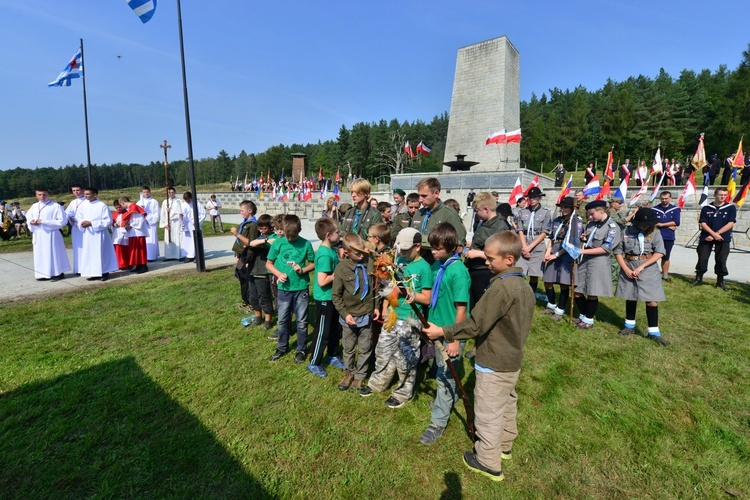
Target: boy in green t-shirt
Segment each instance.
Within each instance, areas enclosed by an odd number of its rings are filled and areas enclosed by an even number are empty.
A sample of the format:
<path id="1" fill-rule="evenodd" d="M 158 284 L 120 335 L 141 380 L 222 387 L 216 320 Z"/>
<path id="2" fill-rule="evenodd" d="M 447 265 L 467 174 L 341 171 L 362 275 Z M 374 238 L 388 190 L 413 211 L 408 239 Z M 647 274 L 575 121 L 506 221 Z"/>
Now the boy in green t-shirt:
<path id="1" fill-rule="evenodd" d="M 309 274 L 314 268 L 314 251 L 309 241 L 299 236 L 301 229 L 301 221 L 296 215 L 288 214 L 283 217 L 284 237 L 276 239 L 271 246 L 266 265 L 267 270 L 278 278 L 278 342 L 276 351 L 268 361 L 276 361 L 287 352 L 289 345 L 289 335 L 291 327 L 291 317 L 293 311 L 296 317 L 297 333 L 297 346 L 294 363 L 301 363 L 305 361 L 307 342 L 309 294 Z"/>
<path id="2" fill-rule="evenodd" d="M 412 302 L 428 305 L 430 301 L 432 284 L 432 272 L 428 263 L 420 256 L 422 236 L 416 228 L 405 228 L 397 236 L 395 246 L 397 255 L 396 264 L 403 268 L 403 274 L 408 281 L 404 285 L 413 292 L 407 297 L 398 297 L 398 305 L 393 309 L 398 319 L 392 328 L 382 330 L 375 349 L 376 364 L 368 385 L 360 390 L 360 395 L 364 397 L 370 396 L 374 392 L 383 392 L 388 386 L 396 372 L 400 380 L 385 403 L 388 408 L 399 408 L 412 399 L 416 377 L 416 367 L 420 359 L 420 338 L 415 330 L 418 324 L 411 306 Z M 388 302 L 384 301 L 382 318 L 388 319 L 385 309 Z"/>
<path id="3" fill-rule="evenodd" d="M 330 357 L 329 365 L 333 365 L 338 368 L 343 369 L 344 365 L 339 359 L 339 345 L 341 337 L 340 328 L 338 324 L 338 314 L 332 300 L 332 290 L 334 278 L 334 271 L 339 261 L 337 253 L 331 247 L 339 242 L 339 234 L 336 223 L 330 218 L 325 217 L 316 221 L 315 228 L 316 233 L 321 243 L 315 255 L 315 266 L 313 284 L 313 296 L 316 302 L 316 320 L 312 345 L 312 352 L 308 371 L 322 378 L 328 375 L 322 364 L 324 348 Z"/>
<path id="4" fill-rule="evenodd" d="M 451 224 L 444 222 L 436 225 L 429 234 L 428 238 L 435 261 L 432 267 L 434 281 L 431 294 L 429 317 L 432 322 L 440 327 L 462 322 L 466 319 L 469 300 L 469 273 L 456 251 L 458 244 L 458 233 Z M 458 398 L 456 384 L 441 353 L 436 352 L 434 360 L 437 366 L 436 381 L 437 381 L 436 396 L 432 407 L 430 423 L 419 440 L 422 444 L 430 445 L 443 435 L 453 407 Z M 460 360 L 461 341 L 456 340 L 450 343 L 442 342 L 451 363 L 456 367 Z"/>

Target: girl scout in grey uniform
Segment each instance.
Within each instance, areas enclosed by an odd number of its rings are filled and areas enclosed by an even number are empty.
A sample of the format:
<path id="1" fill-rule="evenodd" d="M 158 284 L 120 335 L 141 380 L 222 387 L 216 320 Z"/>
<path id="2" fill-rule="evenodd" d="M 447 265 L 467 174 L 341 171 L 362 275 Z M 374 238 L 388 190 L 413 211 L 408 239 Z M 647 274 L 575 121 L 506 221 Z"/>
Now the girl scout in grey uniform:
<path id="1" fill-rule="evenodd" d="M 666 252 L 664 243 L 660 231 L 654 229 L 659 220 L 652 208 L 642 207 L 637 210 L 632 220 L 632 225 L 624 229 L 622 242 L 613 250 L 621 269 L 615 296 L 626 300 L 625 326 L 619 333 L 623 335 L 635 334 L 637 301 L 645 301 L 648 326 L 648 338 L 662 345 L 670 345 L 670 343 L 661 337 L 658 325 L 658 302 L 665 300 L 661 276 L 657 263 Z"/>
<path id="2" fill-rule="evenodd" d="M 525 275 L 529 276 L 529 282 L 532 288 L 536 291 L 539 277 L 543 276 L 543 261 L 547 245 L 542 244 L 546 236 L 550 234 L 551 214 L 549 209 L 540 206 L 541 197 L 545 196 L 538 187 L 530 188 L 528 195 L 529 203 L 527 208 L 520 210 L 518 219 L 516 220 L 518 233 L 523 244 L 522 255 L 517 264 Z"/>
<path id="3" fill-rule="evenodd" d="M 580 312 L 578 328 L 588 329 L 593 326 L 599 297 L 613 297 L 611 275 L 610 254 L 621 242 L 621 231 L 617 223 L 610 218 L 607 211 L 607 204 L 603 199 L 588 203 L 585 208 L 590 219 L 582 239 L 586 241 L 581 250 L 582 259 L 577 271 L 575 290 L 576 302 Z"/>
<path id="4" fill-rule="evenodd" d="M 558 205 L 561 209 L 561 215 L 552 221 L 550 237 L 544 259 L 545 265 L 543 279 L 548 302 L 543 314 L 553 314 L 552 320 L 559 321 L 564 316 L 570 289 L 572 268 L 574 260 L 563 247 L 564 242 L 575 242 L 580 241 L 580 237 L 584 224 L 574 211 L 574 197 L 566 197 Z M 557 302 L 555 295 L 554 284 L 560 285 L 560 296 Z M 574 238 L 568 234 L 572 226 Z"/>

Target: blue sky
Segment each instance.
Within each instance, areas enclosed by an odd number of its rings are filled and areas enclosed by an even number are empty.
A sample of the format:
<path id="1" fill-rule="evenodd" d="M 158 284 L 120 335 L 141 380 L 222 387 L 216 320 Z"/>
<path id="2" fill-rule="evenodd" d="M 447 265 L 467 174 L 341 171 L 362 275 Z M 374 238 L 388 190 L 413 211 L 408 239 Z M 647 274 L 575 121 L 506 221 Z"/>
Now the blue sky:
<path id="1" fill-rule="evenodd" d="M 223 148 L 230 154 L 261 152 L 276 144 L 301 144 L 336 138 L 340 126 L 392 118 L 430 121 L 433 116 L 449 110 L 457 48 L 505 34 L 520 52 L 522 100 L 552 88 L 600 88 L 609 76 L 617 81 L 638 74 L 654 77 L 662 66 L 675 78 L 683 68 L 716 70 L 722 63 L 735 69 L 749 41 L 747 25 L 750 2 L 735 0 L 717 2 L 679 1 L 444 1 L 288 1 L 184 0 L 182 11 L 194 154 L 196 158 L 214 156 Z M 172 158 L 187 158 L 175 0 L 160 0 L 154 18 L 144 26 L 123 0 L 0 0 L 0 37 L 5 55 L 0 77 L 6 99 L 0 123 L 0 169 L 86 163 L 81 80 L 75 80 L 70 88 L 46 88 L 76 51 L 80 37 L 84 42 L 92 163 L 159 161 L 163 155 L 158 146 L 167 138 Z"/>

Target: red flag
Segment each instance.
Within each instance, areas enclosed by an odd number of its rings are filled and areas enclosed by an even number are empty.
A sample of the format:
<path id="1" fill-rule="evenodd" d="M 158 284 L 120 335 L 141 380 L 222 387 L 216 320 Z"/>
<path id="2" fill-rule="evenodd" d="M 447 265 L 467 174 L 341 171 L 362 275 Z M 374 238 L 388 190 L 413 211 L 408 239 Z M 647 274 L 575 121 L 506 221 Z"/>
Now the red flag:
<path id="1" fill-rule="evenodd" d="M 520 181 L 520 177 L 518 177 L 514 186 L 510 194 L 509 200 L 509 204 L 515 205 L 520 198 L 523 197 L 523 189 Z"/>
<path id="2" fill-rule="evenodd" d="M 500 144 L 506 142 L 506 129 L 501 130 L 490 134 L 486 140 L 486 145 L 495 143 Z"/>
<path id="3" fill-rule="evenodd" d="M 611 191 L 610 187 L 610 183 L 611 183 L 610 179 L 607 179 L 604 184 L 601 188 L 599 193 L 596 197 L 595 199 L 597 200 L 601 200 L 605 198 L 605 196 L 609 196 Z"/>
<path id="4" fill-rule="evenodd" d="M 507 133 L 505 142 L 508 143 L 520 143 L 522 138 L 521 134 L 521 130 L 519 127 L 519 129 L 512 131 L 511 131 Z"/>
<path id="5" fill-rule="evenodd" d="M 415 155 L 410 145 L 409 141 L 407 141 L 404 147 L 404 151 L 406 155 L 413 159 L 414 157 L 415 159 Z"/>
<path id="6" fill-rule="evenodd" d="M 532 188 L 540 186 L 539 185 L 539 175 L 535 175 L 534 179 L 531 181 L 524 191 L 523 194 L 524 197 L 527 197 L 529 192 Z"/>
<path id="7" fill-rule="evenodd" d="M 432 151 L 428 147 L 424 145 L 422 141 L 420 141 L 420 142 L 416 148 L 416 152 L 421 154 L 425 156 L 430 155 L 428 154 Z"/>
<path id="8" fill-rule="evenodd" d="M 740 169 L 744 168 L 744 162 L 745 158 L 742 145 L 742 140 L 741 138 L 738 148 L 737 152 L 732 162 L 732 166 Z"/>
<path id="9" fill-rule="evenodd" d="M 335 178 L 335 182 L 337 182 L 337 183 L 341 181 L 340 174 L 340 166 L 337 170 L 336 176 Z"/>
<path id="10" fill-rule="evenodd" d="M 695 171 L 693 171 L 690 176 L 678 201 L 678 206 L 681 210 L 685 206 L 688 196 L 696 194 L 695 179 Z"/>
<path id="11" fill-rule="evenodd" d="M 613 167 L 612 169 L 613 161 L 613 153 L 611 150 L 608 154 L 607 164 L 605 170 L 605 174 L 604 172 L 605 177 L 609 179 L 613 179 L 614 178 Z"/>
<path id="12" fill-rule="evenodd" d="M 320 168 L 319 171 L 318 179 L 319 181 L 323 179 L 322 168 Z"/>

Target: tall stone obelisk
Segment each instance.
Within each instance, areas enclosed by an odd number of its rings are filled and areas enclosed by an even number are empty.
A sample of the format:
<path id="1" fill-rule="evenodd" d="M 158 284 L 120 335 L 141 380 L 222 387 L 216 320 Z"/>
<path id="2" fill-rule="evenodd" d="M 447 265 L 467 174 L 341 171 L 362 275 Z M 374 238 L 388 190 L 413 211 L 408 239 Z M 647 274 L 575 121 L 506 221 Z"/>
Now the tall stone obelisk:
<path id="1" fill-rule="evenodd" d="M 516 143 L 504 145 L 484 145 L 489 134 L 505 129 L 512 131 L 520 128 L 520 98 L 519 53 L 505 35 L 497 38 L 460 48 L 458 51 L 444 161 L 454 160 L 456 154 L 465 154 L 467 161 L 475 161 L 481 164 L 471 167 L 471 171 L 495 171 L 520 168 L 520 145 Z"/>

